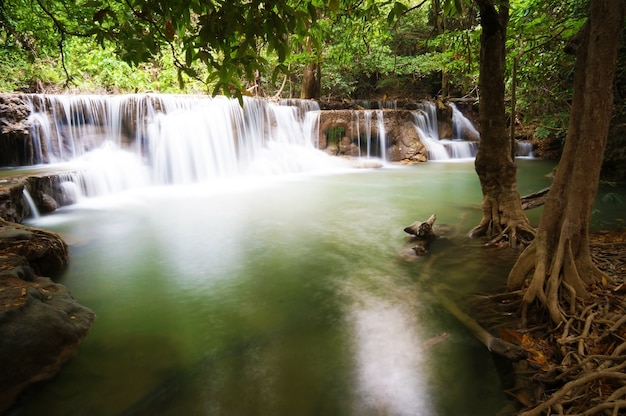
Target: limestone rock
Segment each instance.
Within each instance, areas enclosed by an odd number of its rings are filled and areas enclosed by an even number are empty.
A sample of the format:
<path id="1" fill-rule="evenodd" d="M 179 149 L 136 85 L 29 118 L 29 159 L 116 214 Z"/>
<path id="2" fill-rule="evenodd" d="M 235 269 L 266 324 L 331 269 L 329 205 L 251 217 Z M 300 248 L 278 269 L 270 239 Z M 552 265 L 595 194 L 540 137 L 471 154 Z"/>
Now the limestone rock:
<path id="1" fill-rule="evenodd" d="M 57 234 L 47 231 L 8 222 L 0 219 L 0 256 L 11 254 L 21 256 L 27 261 L 29 266 L 38 274 L 57 275 L 67 266 L 69 257 L 67 245 Z"/>
<path id="2" fill-rule="evenodd" d="M 67 265 L 68 257 L 67 246 L 57 234 L 0 220 L 0 340 L 0 414 L 15 402 L 18 395 L 31 384 L 49 379 L 57 373 L 63 364 L 75 354 L 80 343 L 91 327 L 95 316 L 91 310 L 77 303 L 65 287 L 39 274 L 58 273 Z"/>

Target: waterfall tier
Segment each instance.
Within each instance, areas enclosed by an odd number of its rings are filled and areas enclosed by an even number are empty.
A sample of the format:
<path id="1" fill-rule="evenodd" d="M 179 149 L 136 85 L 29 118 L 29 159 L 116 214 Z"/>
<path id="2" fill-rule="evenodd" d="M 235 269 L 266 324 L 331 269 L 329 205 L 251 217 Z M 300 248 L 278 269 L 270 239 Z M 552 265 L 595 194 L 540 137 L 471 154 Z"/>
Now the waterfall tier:
<path id="1" fill-rule="evenodd" d="M 478 134 L 472 125 L 454 105 L 447 106 L 447 121 L 442 121 L 440 111 L 433 103 L 424 102 L 410 110 L 398 109 L 393 102 L 378 105 L 378 109 L 321 110 L 316 101 L 294 99 L 277 102 L 246 97 L 242 107 L 238 101 L 222 97 L 151 94 L 134 94 L 113 96 L 93 95 L 35 95 L 12 96 L 12 100 L 21 102 L 21 120 L 13 120 L 11 126 L 21 126 L 0 138 L 2 153 L 0 163 L 6 166 L 27 165 L 50 165 L 73 172 L 71 185 L 62 185 L 77 194 L 96 195 L 119 192 L 126 189 L 154 185 L 204 183 L 223 178 L 277 175 L 317 172 L 350 168 L 347 158 L 374 159 L 365 166 L 382 165 L 392 162 L 420 162 L 474 157 L 478 144 Z"/>

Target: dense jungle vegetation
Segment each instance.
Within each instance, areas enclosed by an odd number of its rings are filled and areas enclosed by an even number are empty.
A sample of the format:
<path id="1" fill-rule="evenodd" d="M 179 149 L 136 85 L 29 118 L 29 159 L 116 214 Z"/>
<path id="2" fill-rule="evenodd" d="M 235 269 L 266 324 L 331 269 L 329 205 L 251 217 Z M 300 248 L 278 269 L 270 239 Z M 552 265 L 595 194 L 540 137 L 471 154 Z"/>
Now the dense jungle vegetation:
<path id="1" fill-rule="evenodd" d="M 288 0 L 264 2 L 266 10 L 250 12 L 258 7 L 259 1 L 246 1 L 223 9 L 216 0 L 214 15 L 193 16 L 197 1 L 154 2 L 142 1 L 96 1 L 2 0 L 0 4 L 0 91 L 121 93 L 149 91 L 168 93 L 262 93 L 267 96 L 298 97 L 307 71 L 312 64 L 318 72 L 319 87 L 314 98 L 331 99 L 384 98 L 414 98 L 429 96 L 477 97 L 480 26 L 476 4 L 470 1 L 418 0 L 403 1 L 377 0 L 347 0 L 299 2 Z M 543 0 L 511 0 L 508 30 L 506 82 L 508 98 L 515 92 L 517 120 L 534 125 L 535 138 L 564 139 L 573 84 L 573 57 L 565 52 L 567 42 L 581 26 L 587 14 L 587 1 L 554 2 Z M 208 47 L 200 48 L 197 44 L 207 40 Z M 251 89 L 255 80 L 262 90 Z M 193 32 L 194 25 L 202 28 L 199 34 Z"/>

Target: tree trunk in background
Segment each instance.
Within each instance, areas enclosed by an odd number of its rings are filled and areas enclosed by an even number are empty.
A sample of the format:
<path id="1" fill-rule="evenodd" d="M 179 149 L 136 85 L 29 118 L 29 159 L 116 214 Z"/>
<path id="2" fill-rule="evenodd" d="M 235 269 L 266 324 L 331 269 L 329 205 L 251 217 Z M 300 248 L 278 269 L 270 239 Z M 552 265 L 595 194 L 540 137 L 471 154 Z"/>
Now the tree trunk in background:
<path id="1" fill-rule="evenodd" d="M 301 97 L 303 99 L 320 99 L 321 81 L 321 69 L 318 64 L 314 63 L 310 63 L 305 66 L 304 71 L 303 80 L 302 78 Z"/>
<path id="2" fill-rule="evenodd" d="M 603 275 L 592 262 L 588 238 L 589 223 L 597 191 L 601 166 L 613 105 L 613 84 L 621 27 L 624 18 L 625 0 L 591 0 L 589 20 L 570 44 L 575 51 L 576 56 L 574 90 L 568 132 L 564 149 L 553 184 L 547 197 L 536 240 L 523 252 L 510 273 L 508 283 L 510 289 L 520 288 L 530 279 L 523 301 L 524 318 L 528 306 L 536 300 L 548 310 L 553 321 L 558 323 L 564 319 L 563 306 L 565 302 L 576 302 L 571 290 L 579 297 L 587 296 L 586 285 L 600 279 Z"/>
<path id="3" fill-rule="evenodd" d="M 319 99 L 321 94 L 321 68 L 317 61 L 310 61 L 305 67 L 302 81 L 301 92 L 301 99 Z M 306 46 L 308 52 L 313 54 L 313 51 L 310 39 L 307 39 Z"/>
<path id="4" fill-rule="evenodd" d="M 475 162 L 475 168 L 480 180 L 483 197 L 482 205 L 483 215 L 480 223 L 470 233 L 470 237 L 489 236 L 494 243 L 506 239 L 511 246 L 530 243 L 534 237 L 534 230 L 523 212 L 517 187 L 517 171 L 511 153 L 511 145 L 507 130 L 504 97 L 505 89 L 504 82 L 506 29 L 509 18 L 508 1 L 500 1 L 497 9 L 492 0 L 474 0 L 479 7 L 481 27 L 482 25 L 481 42 L 479 86 L 479 118 L 481 139 Z"/>
<path id="5" fill-rule="evenodd" d="M 446 29 L 446 16 L 441 5 L 441 0 L 434 0 L 432 4 L 434 19 L 434 25 L 438 36 L 442 35 Z M 448 82 L 448 78 L 447 69 L 444 63 L 441 70 L 441 97 L 446 98 L 449 93 Z M 446 49 L 445 42 L 440 51 L 445 53 Z"/>

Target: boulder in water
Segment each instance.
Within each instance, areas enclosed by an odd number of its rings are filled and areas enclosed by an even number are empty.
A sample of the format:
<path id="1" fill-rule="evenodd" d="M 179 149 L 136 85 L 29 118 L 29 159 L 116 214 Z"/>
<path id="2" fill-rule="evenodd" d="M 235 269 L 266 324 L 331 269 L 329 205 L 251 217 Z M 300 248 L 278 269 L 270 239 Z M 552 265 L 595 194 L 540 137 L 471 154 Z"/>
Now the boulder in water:
<path id="1" fill-rule="evenodd" d="M 58 273 L 67 265 L 68 255 L 66 245 L 57 234 L 0 220 L 0 340 L 0 407 L 0 414 L 9 408 L 21 392 L 34 383 L 50 379 L 77 351 L 79 345 L 91 327 L 95 316 L 91 310 L 77 303 L 66 288 L 47 277 L 41 277 L 39 273 Z"/>

